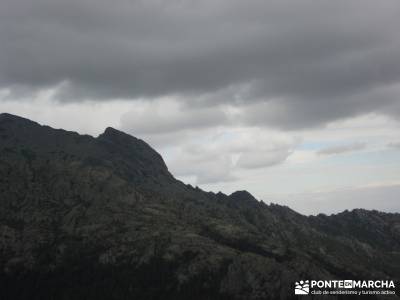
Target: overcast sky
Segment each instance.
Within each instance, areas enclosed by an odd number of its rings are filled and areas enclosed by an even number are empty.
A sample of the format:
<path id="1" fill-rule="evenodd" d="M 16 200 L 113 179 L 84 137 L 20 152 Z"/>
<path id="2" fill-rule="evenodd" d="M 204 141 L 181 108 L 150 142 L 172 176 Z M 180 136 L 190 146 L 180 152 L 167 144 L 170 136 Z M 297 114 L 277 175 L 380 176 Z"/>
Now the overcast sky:
<path id="1" fill-rule="evenodd" d="M 400 37 L 400 2 L 396 0 L 319 0 L 240 1 L 236 0 L 141 0 L 1 0 L 0 5 L 0 111 L 17 114 L 51 126 L 97 135 L 109 125 L 146 140 L 164 156 L 171 172 L 180 179 L 207 190 L 229 192 L 245 189 L 264 201 L 286 204 L 303 213 L 330 213 L 357 207 L 400 212 Z"/>

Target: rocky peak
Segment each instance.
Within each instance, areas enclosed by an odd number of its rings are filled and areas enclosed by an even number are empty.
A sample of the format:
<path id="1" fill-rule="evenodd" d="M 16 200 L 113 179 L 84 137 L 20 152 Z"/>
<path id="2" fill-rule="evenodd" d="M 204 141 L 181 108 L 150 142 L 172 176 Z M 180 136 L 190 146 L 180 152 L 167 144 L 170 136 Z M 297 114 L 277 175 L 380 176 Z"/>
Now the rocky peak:
<path id="1" fill-rule="evenodd" d="M 138 141 L 140 140 L 123 132 L 111 127 L 107 127 L 103 133 L 99 135 L 98 139 L 104 139 L 116 142 L 120 142 L 120 143 L 133 140 Z"/>
<path id="2" fill-rule="evenodd" d="M 123 160 L 123 163 L 128 165 L 131 170 L 141 171 L 141 175 L 158 177 L 163 176 L 172 177 L 161 155 L 152 148 L 144 141 L 111 127 L 107 127 L 103 134 L 98 136 L 97 141 L 101 143 L 102 146 L 106 148 L 108 152 L 112 157 L 115 162 L 116 156 Z"/>
<path id="3" fill-rule="evenodd" d="M 0 121 L 22 121 L 32 123 L 36 123 L 28 119 L 15 115 L 7 113 L 0 113 Z"/>
<path id="4" fill-rule="evenodd" d="M 0 116 L 0 130 L 3 131 L 8 130 L 12 130 L 14 131 L 18 129 L 22 129 L 26 130 L 28 128 L 37 127 L 35 126 L 40 126 L 39 124 L 28 119 L 14 115 L 7 113 L 1 113 Z"/>
<path id="5" fill-rule="evenodd" d="M 6 113 L 0 114 L 0 148 L 18 147 L 33 152 L 39 157 L 50 159 L 56 156 L 69 157 L 76 160 L 80 159 L 87 164 L 95 166 L 112 166 L 122 176 L 136 182 L 143 182 L 156 180 L 162 182 L 170 181 L 172 176 L 169 172 L 165 163 L 161 156 L 146 143 L 139 139 L 113 128 L 109 127 L 100 135 L 96 138 L 86 135 L 80 135 L 74 132 L 43 126 L 37 123 L 21 117 Z"/>
<path id="6" fill-rule="evenodd" d="M 241 202 L 257 202 L 258 204 L 258 200 L 246 190 L 239 190 L 241 191 L 236 191 L 232 193 L 229 197 L 232 201 Z"/>

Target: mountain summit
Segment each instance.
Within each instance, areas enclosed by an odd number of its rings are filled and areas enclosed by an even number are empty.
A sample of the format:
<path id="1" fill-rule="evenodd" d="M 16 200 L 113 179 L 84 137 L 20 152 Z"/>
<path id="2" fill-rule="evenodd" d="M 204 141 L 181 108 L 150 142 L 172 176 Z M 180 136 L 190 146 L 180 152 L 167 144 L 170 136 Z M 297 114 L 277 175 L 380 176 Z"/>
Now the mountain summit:
<path id="1" fill-rule="evenodd" d="M 228 195 L 205 192 L 174 179 L 160 155 L 143 141 L 109 127 L 98 138 L 43 126 L 29 120 L 8 114 L 0 114 L 0 299 L 250 299 L 294 299 L 294 283 L 304 279 L 383 279 L 398 280 L 400 276 L 400 215 L 361 210 L 348 211 L 335 215 L 304 216 L 284 206 L 263 203 L 244 190 Z"/>

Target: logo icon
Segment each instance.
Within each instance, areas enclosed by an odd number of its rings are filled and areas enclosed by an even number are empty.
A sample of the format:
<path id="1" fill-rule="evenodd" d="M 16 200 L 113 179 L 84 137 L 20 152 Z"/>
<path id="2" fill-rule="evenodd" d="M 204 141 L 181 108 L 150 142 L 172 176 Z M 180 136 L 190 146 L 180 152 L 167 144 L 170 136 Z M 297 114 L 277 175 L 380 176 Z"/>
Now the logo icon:
<path id="1" fill-rule="evenodd" d="M 298 282 L 295 282 L 295 295 L 308 295 L 309 293 L 309 289 L 310 285 L 309 284 L 309 280 L 305 280 L 305 281 L 302 280 Z"/>

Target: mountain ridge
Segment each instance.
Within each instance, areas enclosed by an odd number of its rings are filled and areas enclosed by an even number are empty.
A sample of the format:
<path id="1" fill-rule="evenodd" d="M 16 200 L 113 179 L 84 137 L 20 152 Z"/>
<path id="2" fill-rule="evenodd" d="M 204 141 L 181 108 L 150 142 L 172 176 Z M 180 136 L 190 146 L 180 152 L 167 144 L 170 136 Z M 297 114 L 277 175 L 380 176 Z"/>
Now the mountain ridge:
<path id="1" fill-rule="evenodd" d="M 303 279 L 390 279 L 398 281 L 400 277 L 400 215 L 364 210 L 345 211 L 335 215 L 304 216 L 284 206 L 259 201 L 246 191 L 237 191 L 231 194 L 205 192 L 176 180 L 170 173 L 162 157 L 145 142 L 109 127 L 98 138 L 40 125 L 30 120 L 7 114 L 0 114 L 0 298 L 5 299 L 281 299 L 294 298 L 294 282 Z"/>

